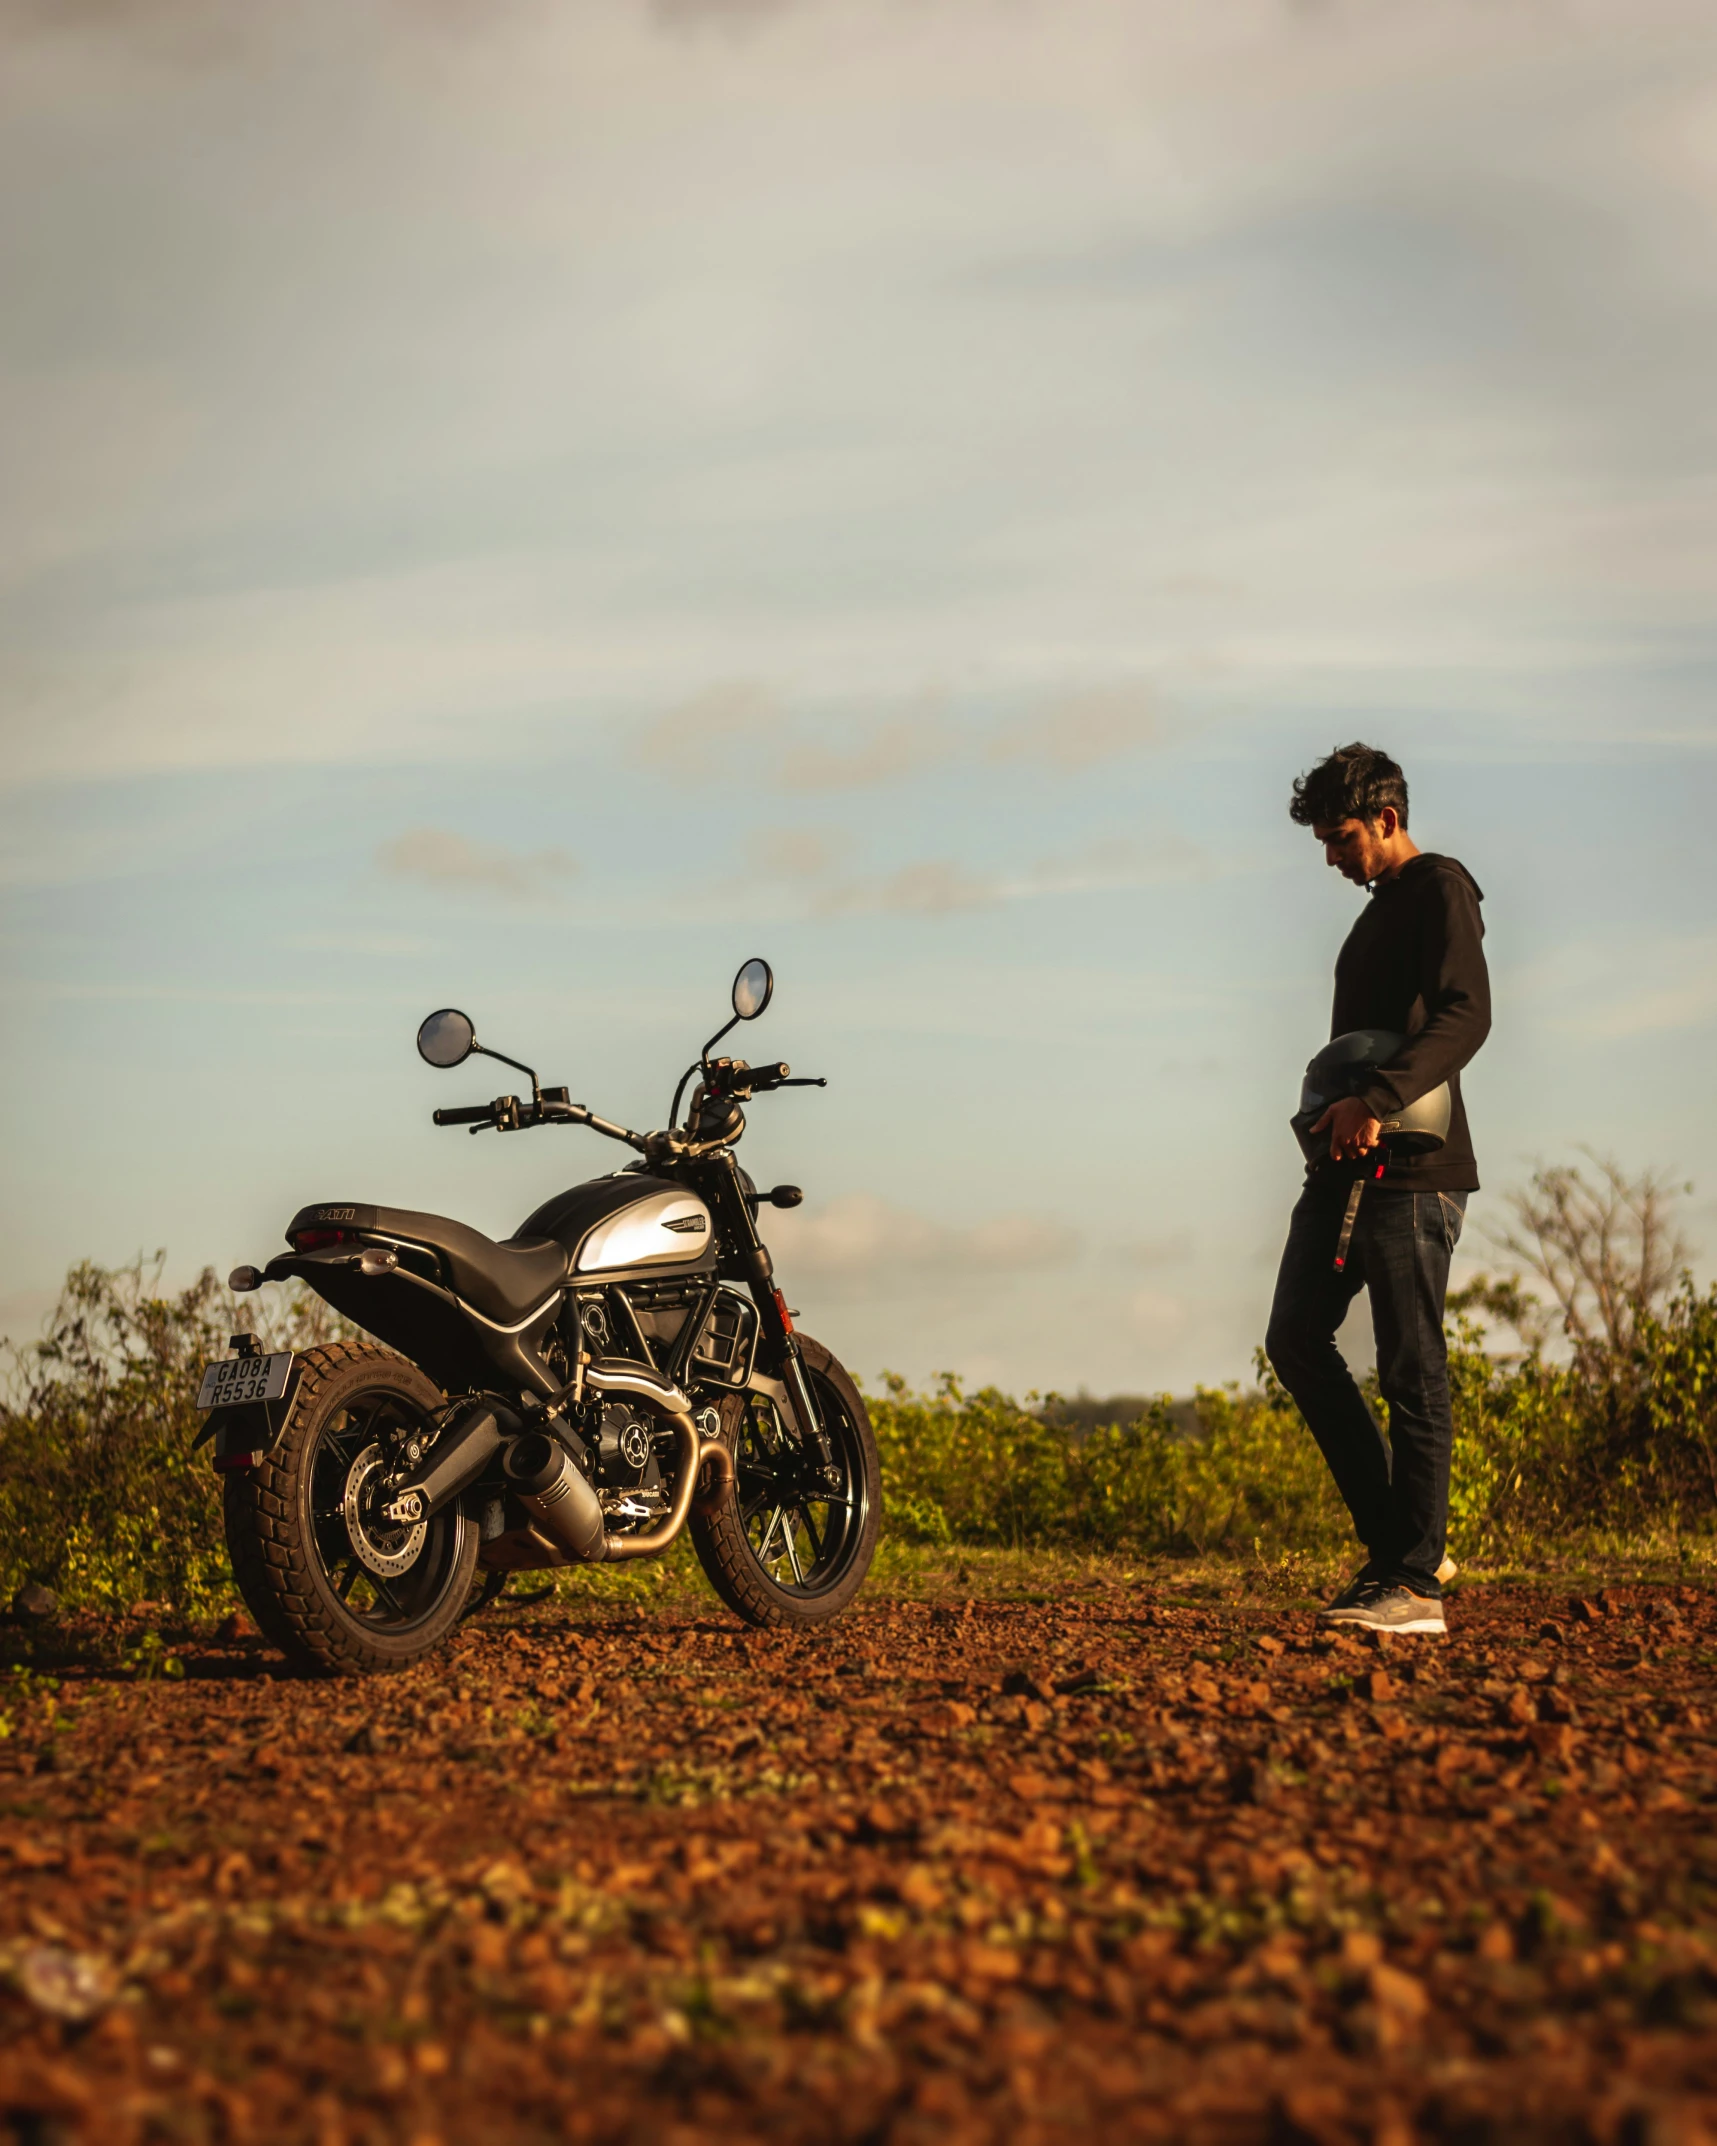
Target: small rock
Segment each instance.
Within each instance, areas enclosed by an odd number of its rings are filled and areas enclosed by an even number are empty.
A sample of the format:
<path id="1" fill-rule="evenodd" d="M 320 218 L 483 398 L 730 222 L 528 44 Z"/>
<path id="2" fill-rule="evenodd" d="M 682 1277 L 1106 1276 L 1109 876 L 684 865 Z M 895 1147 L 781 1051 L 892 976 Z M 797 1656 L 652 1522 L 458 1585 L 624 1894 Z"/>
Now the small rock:
<path id="1" fill-rule="evenodd" d="M 1524 1685 L 1515 1685 L 1498 1704 L 1498 1711 L 1501 1718 L 1512 1725 L 1524 1726 L 1538 1720 L 1536 1703 Z"/>
<path id="2" fill-rule="evenodd" d="M 1104 1671 L 1091 1665 L 1057 1681 L 1054 1687 L 1056 1693 L 1066 1696 L 1074 1696 L 1091 1692 L 1100 1688 L 1105 1682 Z"/>
<path id="3" fill-rule="evenodd" d="M 60 1606 L 59 1599 L 53 1590 L 39 1583 L 28 1583 L 15 1594 L 11 1606 L 12 1617 L 19 1623 L 38 1625 L 50 1623 L 57 1618 Z"/>
<path id="4" fill-rule="evenodd" d="M 1541 1722 L 1529 1727 L 1529 1740 L 1539 1760 L 1547 1764 L 1567 1764 L 1573 1757 L 1576 1740 L 1575 1731 L 1569 1723 Z"/>
<path id="5" fill-rule="evenodd" d="M 1272 2115 L 1272 2137 L 1280 2140 L 1283 2146 L 1329 2146 L 1336 2140 L 1346 2141 L 1352 2134 L 1346 2122 L 1346 2100 L 1340 2090 L 1332 2086 L 1302 2085 L 1287 2089 L 1277 2100 Z"/>
<path id="6" fill-rule="evenodd" d="M 1512 1931 L 1506 1922 L 1498 1920 L 1488 1924 L 1479 1935 L 1475 1947 L 1476 1956 L 1490 1963 L 1505 1963 L 1513 1960 L 1516 1948 Z"/>
<path id="7" fill-rule="evenodd" d="M 1366 1699 L 1377 1704 L 1395 1698 L 1398 1693 L 1397 1683 L 1386 1670 L 1380 1668 L 1363 1673 L 1356 1681 L 1355 1689 Z"/>
<path id="8" fill-rule="evenodd" d="M 1344 1933 L 1340 1950 L 1341 1965 L 1349 1971 L 1360 1972 L 1373 1970 L 1382 1962 L 1383 1950 L 1381 1940 L 1375 1932 L 1353 1928 Z"/>
<path id="9" fill-rule="evenodd" d="M 1265 1633 L 1254 1636 L 1253 1644 L 1256 1650 L 1268 1657 L 1281 1656 L 1285 1650 L 1284 1641 L 1272 1634 Z"/>
<path id="10" fill-rule="evenodd" d="M 77 2024 L 92 2019 L 112 2001 L 118 1982 L 110 1964 L 99 1956 L 74 1952 L 57 1945 L 41 1944 L 27 1949 L 13 1968 L 13 1981 L 20 1994 L 37 2009 L 65 2022 Z"/>
<path id="11" fill-rule="evenodd" d="M 1008 1787 L 1017 1798 L 1028 1803 L 1058 1798 L 1066 1792 L 1061 1785 L 1045 1774 L 1031 1770 L 1023 1770 L 1008 1777 Z"/>
<path id="12" fill-rule="evenodd" d="M 1588 1625 L 1594 1625 L 1602 1621 L 1605 1613 L 1597 1601 L 1585 1598 L 1572 1598 L 1569 1605 L 1571 1618 L 1577 1622 Z"/>
<path id="13" fill-rule="evenodd" d="M 234 1611 L 224 1618 L 217 1628 L 215 1636 L 217 1641 L 224 1644 L 230 1644 L 258 1637 L 257 1628 L 242 1612 Z"/>
<path id="14" fill-rule="evenodd" d="M 1417 1978 L 1384 1962 L 1380 1962 L 1370 1968 L 1368 1980 L 1371 1997 L 1380 2010 L 1392 2014 L 1399 2020 L 1412 2021 L 1422 2018 L 1429 2008 L 1429 1999 L 1424 1986 Z"/>

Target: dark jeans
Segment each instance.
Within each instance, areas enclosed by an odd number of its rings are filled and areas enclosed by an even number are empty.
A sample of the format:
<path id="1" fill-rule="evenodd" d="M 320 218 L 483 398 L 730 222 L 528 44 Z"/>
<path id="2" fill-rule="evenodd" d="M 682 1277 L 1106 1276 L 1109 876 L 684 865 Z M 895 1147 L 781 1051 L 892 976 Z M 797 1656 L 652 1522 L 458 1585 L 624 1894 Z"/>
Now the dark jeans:
<path id="1" fill-rule="evenodd" d="M 1321 1171 L 1305 1189 L 1293 1212 L 1266 1339 L 1267 1357 L 1312 1431 L 1353 1519 L 1374 1577 L 1431 1598 L 1441 1595 L 1435 1574 L 1445 1552 L 1452 1427 L 1443 1316 L 1450 1261 L 1464 1221 L 1466 1193 L 1412 1192 L 1369 1183 L 1362 1198 L 1344 1270 L 1333 1265 L 1351 1181 Z M 1370 1291 L 1380 1388 L 1388 1408 L 1389 1440 L 1386 1444 L 1333 1338 L 1361 1285 Z"/>

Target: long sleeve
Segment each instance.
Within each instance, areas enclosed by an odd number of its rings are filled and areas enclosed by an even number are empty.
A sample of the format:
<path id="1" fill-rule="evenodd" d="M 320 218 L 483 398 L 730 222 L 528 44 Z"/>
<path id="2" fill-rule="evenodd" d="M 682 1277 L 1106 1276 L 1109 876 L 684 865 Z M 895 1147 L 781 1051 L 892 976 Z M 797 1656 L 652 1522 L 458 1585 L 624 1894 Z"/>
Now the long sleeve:
<path id="1" fill-rule="evenodd" d="M 1472 882 L 1458 866 L 1439 867 L 1424 890 L 1419 949 L 1420 971 L 1418 995 L 1427 1017 L 1363 1092 L 1363 1099 L 1379 1119 L 1399 1111 L 1457 1073 L 1477 1054 L 1491 1026 L 1490 992 L 1478 898 Z"/>

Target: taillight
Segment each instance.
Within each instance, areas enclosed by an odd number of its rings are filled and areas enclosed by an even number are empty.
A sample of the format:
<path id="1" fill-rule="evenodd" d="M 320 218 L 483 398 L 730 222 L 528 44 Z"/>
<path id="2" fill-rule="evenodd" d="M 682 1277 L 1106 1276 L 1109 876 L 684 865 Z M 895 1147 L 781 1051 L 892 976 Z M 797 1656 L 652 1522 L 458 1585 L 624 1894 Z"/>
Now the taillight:
<path id="1" fill-rule="evenodd" d="M 355 1233 L 338 1229 L 309 1229 L 297 1233 L 292 1240 L 295 1251 L 304 1253 L 326 1248 L 349 1241 L 355 1241 Z"/>

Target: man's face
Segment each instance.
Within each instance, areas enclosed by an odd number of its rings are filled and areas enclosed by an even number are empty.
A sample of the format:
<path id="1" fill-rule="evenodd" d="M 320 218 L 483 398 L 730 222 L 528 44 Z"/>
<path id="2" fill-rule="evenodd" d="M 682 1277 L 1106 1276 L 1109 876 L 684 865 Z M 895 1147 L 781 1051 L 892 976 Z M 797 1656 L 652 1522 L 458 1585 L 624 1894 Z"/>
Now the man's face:
<path id="1" fill-rule="evenodd" d="M 1367 885 L 1381 875 L 1388 861 L 1386 843 L 1393 831 L 1394 812 L 1387 810 L 1382 818 L 1370 821 L 1352 818 L 1333 823 L 1319 823 L 1313 826 L 1314 837 L 1323 844 L 1327 864 L 1356 885 Z"/>

